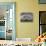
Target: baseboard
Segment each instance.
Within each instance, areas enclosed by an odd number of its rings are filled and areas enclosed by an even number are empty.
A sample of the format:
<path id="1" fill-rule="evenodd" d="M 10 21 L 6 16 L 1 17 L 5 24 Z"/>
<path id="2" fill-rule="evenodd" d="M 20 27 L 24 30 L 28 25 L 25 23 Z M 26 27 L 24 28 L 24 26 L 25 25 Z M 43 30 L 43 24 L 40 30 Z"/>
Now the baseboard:
<path id="1" fill-rule="evenodd" d="M 18 42 L 21 41 L 24 42 L 22 41 L 27 42 L 31 42 L 33 40 L 30 38 L 16 38 L 16 42 L 17 40 Z"/>

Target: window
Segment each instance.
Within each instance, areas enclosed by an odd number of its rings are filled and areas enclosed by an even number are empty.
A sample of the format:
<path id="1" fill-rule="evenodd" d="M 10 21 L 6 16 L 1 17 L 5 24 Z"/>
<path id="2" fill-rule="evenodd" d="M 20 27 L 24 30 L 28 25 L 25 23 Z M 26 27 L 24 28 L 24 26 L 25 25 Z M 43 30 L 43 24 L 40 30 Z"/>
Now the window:
<path id="1" fill-rule="evenodd" d="M 39 14 L 39 18 L 40 22 L 39 20 L 39 28 L 40 26 L 39 30 L 40 28 L 39 35 L 45 32 L 46 32 L 46 11 L 40 11 Z"/>
<path id="2" fill-rule="evenodd" d="M 9 3 L 11 2 L 7 3 L 9 2 L 2 2 L 4 3 L 0 3 L 0 40 L 15 40 L 15 3 L 13 2 Z"/>

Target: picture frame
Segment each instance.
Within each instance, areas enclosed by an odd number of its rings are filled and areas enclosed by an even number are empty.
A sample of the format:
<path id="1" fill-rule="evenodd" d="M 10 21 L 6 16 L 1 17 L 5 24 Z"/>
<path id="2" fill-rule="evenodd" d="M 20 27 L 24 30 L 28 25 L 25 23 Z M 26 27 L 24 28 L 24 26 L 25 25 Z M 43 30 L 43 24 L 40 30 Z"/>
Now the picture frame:
<path id="1" fill-rule="evenodd" d="M 46 0 L 39 0 L 39 4 L 46 4 Z"/>
<path id="2" fill-rule="evenodd" d="M 33 22 L 33 14 L 29 12 L 23 12 L 22 14 L 21 12 L 20 18 L 21 16 L 20 21 L 23 22 Z"/>

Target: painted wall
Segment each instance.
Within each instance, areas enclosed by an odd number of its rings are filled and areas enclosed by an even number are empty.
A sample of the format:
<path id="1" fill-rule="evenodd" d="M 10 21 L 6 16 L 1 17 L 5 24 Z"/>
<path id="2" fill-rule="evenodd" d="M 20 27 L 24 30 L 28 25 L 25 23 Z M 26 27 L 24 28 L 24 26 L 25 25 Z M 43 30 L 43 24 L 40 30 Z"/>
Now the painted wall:
<path id="1" fill-rule="evenodd" d="M 25 37 L 28 38 L 35 38 L 35 34 L 37 37 L 37 33 L 39 29 L 37 28 L 39 28 L 38 25 L 39 21 L 38 23 L 38 9 L 39 11 L 38 7 L 37 0 L 36 1 L 34 0 L 20 0 L 15 3 L 19 2 L 18 3 L 18 6 L 17 4 L 18 9 L 17 10 L 18 13 L 17 16 L 18 14 L 17 19 L 18 17 L 17 22 L 17 37 L 22 38 L 20 37 L 25 38 Z M 33 14 L 33 22 L 27 23 L 21 23 L 20 20 L 20 13 L 22 12 L 32 12 Z"/>
<path id="2" fill-rule="evenodd" d="M 39 6 L 39 10 L 42 11 L 46 11 L 46 4 L 40 4 Z"/>
<path id="3" fill-rule="evenodd" d="M 16 37 L 19 38 L 26 38 L 24 37 L 29 38 L 36 38 L 38 36 L 39 32 L 39 10 L 45 10 L 46 9 L 46 5 L 42 5 L 38 4 L 38 0 L 2 0 L 4 1 L 0 1 L 1 2 L 16 2 Z M 33 22 L 25 23 L 21 23 L 20 20 L 20 14 L 23 12 L 29 12 L 33 13 Z M 44 8 L 44 6 L 45 6 L 45 7 Z"/>

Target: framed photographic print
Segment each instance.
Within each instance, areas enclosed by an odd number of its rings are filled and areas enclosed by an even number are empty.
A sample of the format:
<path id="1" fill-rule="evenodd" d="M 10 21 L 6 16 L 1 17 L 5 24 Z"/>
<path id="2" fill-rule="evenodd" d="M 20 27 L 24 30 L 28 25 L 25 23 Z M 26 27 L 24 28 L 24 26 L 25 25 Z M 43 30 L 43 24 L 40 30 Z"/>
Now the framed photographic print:
<path id="1" fill-rule="evenodd" d="M 46 4 L 46 0 L 39 0 L 39 3 L 42 4 Z"/>
<path id="2" fill-rule="evenodd" d="M 25 13 L 21 13 L 21 16 L 20 21 L 23 22 L 32 22 L 33 20 L 33 14 L 28 12 L 23 12 Z"/>

